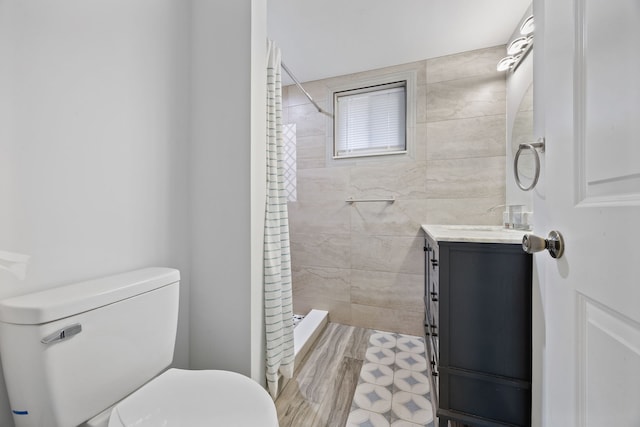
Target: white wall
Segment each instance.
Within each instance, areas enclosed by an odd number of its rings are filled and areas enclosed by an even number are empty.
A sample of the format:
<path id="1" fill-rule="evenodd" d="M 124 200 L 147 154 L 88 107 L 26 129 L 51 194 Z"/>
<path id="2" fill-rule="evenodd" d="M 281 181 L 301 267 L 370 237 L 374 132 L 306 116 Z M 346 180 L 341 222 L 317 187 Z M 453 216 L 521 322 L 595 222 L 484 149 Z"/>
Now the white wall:
<path id="1" fill-rule="evenodd" d="M 252 376 L 262 381 L 259 371 L 264 363 L 261 354 L 253 354 L 262 346 L 261 317 L 261 298 L 255 293 L 261 289 L 261 269 L 262 263 L 260 213 L 264 208 L 264 167 L 258 160 L 265 152 L 264 137 L 266 126 L 264 109 L 253 105 L 252 81 L 256 91 L 265 91 L 258 76 L 265 71 L 266 21 L 265 0 L 222 2 L 193 0 L 192 31 L 192 154 L 190 166 L 191 210 L 191 286 L 190 361 L 193 369 L 228 369 Z"/>
<path id="2" fill-rule="evenodd" d="M 251 327 L 251 377 L 260 383 L 265 384 L 266 372 L 265 358 L 266 352 L 266 341 L 264 321 L 264 286 L 263 273 L 264 233 L 266 190 L 266 126 L 267 110 L 265 101 L 267 96 L 266 77 L 266 64 L 267 46 L 265 42 L 267 31 L 267 0 L 252 0 L 252 76 L 251 80 L 252 110 L 251 126 L 252 131 L 251 142 L 251 235 L 251 280 L 252 298 L 250 310 L 252 314 Z"/>
<path id="3" fill-rule="evenodd" d="M 188 362 L 188 289 L 187 200 L 188 122 L 189 4 L 183 0 L 120 0 L 98 1 L 74 0 L 7 0 L 0 2 L 0 204 L 0 250 L 30 255 L 26 278 L 22 281 L 0 268 L 0 298 L 49 287 L 152 265 L 170 266 L 183 269 L 181 313 L 175 362 L 185 367 Z M 12 426 L 4 384 L 0 377 L 0 426 Z"/>

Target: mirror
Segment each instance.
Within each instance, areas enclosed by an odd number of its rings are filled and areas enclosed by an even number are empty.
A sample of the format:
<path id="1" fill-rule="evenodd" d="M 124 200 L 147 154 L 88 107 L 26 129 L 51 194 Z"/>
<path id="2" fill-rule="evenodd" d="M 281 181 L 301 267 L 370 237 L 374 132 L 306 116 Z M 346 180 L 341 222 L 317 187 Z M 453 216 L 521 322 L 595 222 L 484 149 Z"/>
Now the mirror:
<path id="1" fill-rule="evenodd" d="M 533 84 L 532 82 L 522 99 L 514 120 L 511 138 L 511 148 L 514 156 L 518 151 L 520 144 L 532 144 L 535 140 L 533 130 Z M 517 173 L 520 179 L 522 186 L 526 188 L 531 187 L 535 180 L 536 166 L 536 152 L 526 149 L 521 151 L 517 164 L 513 166 L 517 168 Z"/>

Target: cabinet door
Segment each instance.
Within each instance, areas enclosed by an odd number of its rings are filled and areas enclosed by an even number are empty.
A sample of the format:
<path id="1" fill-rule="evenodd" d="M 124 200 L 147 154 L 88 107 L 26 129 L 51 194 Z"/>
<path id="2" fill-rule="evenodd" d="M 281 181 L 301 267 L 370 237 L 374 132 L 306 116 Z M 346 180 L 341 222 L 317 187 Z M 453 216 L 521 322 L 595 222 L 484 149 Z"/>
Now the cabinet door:
<path id="1" fill-rule="evenodd" d="M 531 384 L 531 256 L 524 253 L 519 245 L 476 243 L 439 242 L 439 256 L 440 364 L 440 415 L 473 424 L 473 417 L 478 417 L 512 425 L 530 426 Z"/>
<path id="2" fill-rule="evenodd" d="M 522 251 L 520 245 L 469 243 L 443 243 L 440 248 L 442 266 L 440 273 L 440 310 L 446 313 L 441 325 L 441 358 L 446 359 L 448 366 L 483 373 L 524 380 L 531 380 L 531 256 Z"/>

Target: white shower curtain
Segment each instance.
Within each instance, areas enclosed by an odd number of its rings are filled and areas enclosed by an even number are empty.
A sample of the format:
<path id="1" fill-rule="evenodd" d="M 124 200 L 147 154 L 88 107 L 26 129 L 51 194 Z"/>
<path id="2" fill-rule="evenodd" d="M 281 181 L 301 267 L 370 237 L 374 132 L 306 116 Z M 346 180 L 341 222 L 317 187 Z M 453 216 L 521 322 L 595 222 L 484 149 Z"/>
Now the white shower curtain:
<path id="1" fill-rule="evenodd" d="M 278 372 L 288 379 L 293 376 L 294 358 L 292 296 L 291 265 L 287 202 L 284 184 L 283 137 L 282 128 L 281 55 L 279 48 L 272 41 L 268 41 L 267 73 L 267 189 L 265 222 L 264 265 L 266 344 L 266 375 L 270 394 L 275 400 L 278 390 Z"/>

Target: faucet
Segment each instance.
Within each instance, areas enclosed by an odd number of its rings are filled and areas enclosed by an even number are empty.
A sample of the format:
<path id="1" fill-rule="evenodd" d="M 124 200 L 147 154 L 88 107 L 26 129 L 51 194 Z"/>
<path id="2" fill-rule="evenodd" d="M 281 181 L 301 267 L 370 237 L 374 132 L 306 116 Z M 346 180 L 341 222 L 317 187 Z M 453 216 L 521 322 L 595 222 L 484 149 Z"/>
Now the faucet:
<path id="1" fill-rule="evenodd" d="M 503 214 L 503 222 L 504 228 L 510 229 L 525 230 L 530 230 L 531 226 L 523 221 L 525 212 L 523 212 L 524 205 L 515 205 L 499 204 L 492 207 L 487 210 L 488 213 L 492 212 L 501 207 L 505 207 L 507 209 Z"/>
<path id="2" fill-rule="evenodd" d="M 487 209 L 487 213 L 488 213 L 492 212 L 501 207 L 505 207 L 508 205 L 504 204 L 499 204 Z"/>

